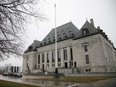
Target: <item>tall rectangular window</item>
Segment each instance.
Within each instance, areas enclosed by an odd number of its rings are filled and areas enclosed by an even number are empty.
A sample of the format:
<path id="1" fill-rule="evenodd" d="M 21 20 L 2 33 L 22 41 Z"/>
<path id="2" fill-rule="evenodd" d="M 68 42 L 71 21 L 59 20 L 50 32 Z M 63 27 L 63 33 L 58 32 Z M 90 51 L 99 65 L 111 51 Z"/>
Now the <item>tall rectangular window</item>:
<path id="1" fill-rule="evenodd" d="M 40 55 L 38 55 L 38 64 L 40 64 Z"/>
<path id="2" fill-rule="evenodd" d="M 47 63 L 49 63 L 49 53 L 47 53 Z"/>
<path id="3" fill-rule="evenodd" d="M 85 55 L 86 64 L 89 64 L 90 63 L 89 59 L 89 55 Z"/>
<path id="4" fill-rule="evenodd" d="M 88 52 L 88 45 L 84 45 L 84 48 L 85 52 Z"/>
<path id="5" fill-rule="evenodd" d="M 64 49 L 63 52 L 64 56 L 64 60 L 67 60 L 67 49 Z"/>
<path id="6" fill-rule="evenodd" d="M 70 55 L 72 61 L 73 59 L 73 51 L 71 46 L 70 51 Z"/>
<path id="7" fill-rule="evenodd" d="M 44 62 L 44 53 L 42 53 L 42 62 Z"/>
<path id="8" fill-rule="evenodd" d="M 55 54 L 53 50 L 52 53 L 52 62 L 55 62 Z"/>
<path id="9" fill-rule="evenodd" d="M 61 60 L 61 55 L 60 50 L 57 50 L 57 54 L 58 62 L 62 61 Z"/>

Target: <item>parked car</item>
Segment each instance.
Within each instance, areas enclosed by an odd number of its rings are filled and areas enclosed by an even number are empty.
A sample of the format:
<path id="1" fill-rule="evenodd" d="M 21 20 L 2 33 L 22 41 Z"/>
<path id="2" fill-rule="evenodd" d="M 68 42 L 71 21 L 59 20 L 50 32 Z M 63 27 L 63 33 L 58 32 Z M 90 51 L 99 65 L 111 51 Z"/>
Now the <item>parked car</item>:
<path id="1" fill-rule="evenodd" d="M 8 73 L 3 73 L 2 76 L 8 76 Z"/>
<path id="2" fill-rule="evenodd" d="M 22 77 L 22 74 L 20 73 L 14 73 L 13 76 L 16 77 Z"/>
<path id="3" fill-rule="evenodd" d="M 9 71 L 8 76 L 12 76 L 11 77 L 14 75 L 12 74 L 14 73 L 10 72 Z"/>

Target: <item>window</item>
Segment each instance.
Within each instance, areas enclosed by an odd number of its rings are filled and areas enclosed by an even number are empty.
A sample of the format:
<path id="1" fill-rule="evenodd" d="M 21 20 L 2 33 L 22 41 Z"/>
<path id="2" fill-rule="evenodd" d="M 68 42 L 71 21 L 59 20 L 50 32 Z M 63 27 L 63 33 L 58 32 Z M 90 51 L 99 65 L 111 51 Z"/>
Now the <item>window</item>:
<path id="1" fill-rule="evenodd" d="M 74 34 L 72 33 L 71 32 L 70 37 L 74 37 Z"/>
<path id="2" fill-rule="evenodd" d="M 47 53 L 47 63 L 49 63 L 49 53 Z"/>
<path id="3" fill-rule="evenodd" d="M 74 68 L 78 67 L 77 66 L 77 63 L 75 61 L 74 63 Z"/>
<path id="4" fill-rule="evenodd" d="M 52 62 L 55 62 L 55 54 L 53 50 L 52 53 Z"/>
<path id="5" fill-rule="evenodd" d="M 16 67 L 14 67 L 14 73 L 16 73 Z"/>
<path id="6" fill-rule="evenodd" d="M 84 45 L 84 48 L 85 52 L 88 52 L 88 46 L 86 45 Z"/>
<path id="7" fill-rule="evenodd" d="M 82 30 L 83 37 L 84 36 L 89 34 L 89 30 L 87 28 L 85 28 L 83 29 Z"/>
<path id="8" fill-rule="evenodd" d="M 38 64 L 40 64 L 40 55 L 38 55 Z"/>
<path id="9" fill-rule="evenodd" d="M 65 35 L 64 38 L 67 39 L 67 35 Z"/>
<path id="10" fill-rule="evenodd" d="M 87 64 L 91 63 L 90 62 L 89 60 L 89 56 L 87 55 L 85 55 L 86 63 Z"/>
<path id="11" fill-rule="evenodd" d="M 52 67 L 55 67 L 55 64 L 52 64 Z"/>
<path id="12" fill-rule="evenodd" d="M 44 53 L 42 53 L 42 62 L 44 62 Z"/>
<path id="13" fill-rule="evenodd" d="M 61 54 L 59 49 L 57 52 L 58 63 L 59 62 L 61 61 Z"/>
<path id="14" fill-rule="evenodd" d="M 91 69 L 87 69 L 84 71 L 88 72 L 91 72 Z"/>
<path id="15" fill-rule="evenodd" d="M 43 63 L 42 68 L 44 71 L 44 65 Z"/>
<path id="16" fill-rule="evenodd" d="M 64 56 L 64 60 L 67 60 L 67 49 L 64 49 L 63 52 Z"/>
<path id="17" fill-rule="evenodd" d="M 58 67 L 61 67 L 61 63 L 58 63 Z"/>
<path id="18" fill-rule="evenodd" d="M 70 51 L 70 55 L 72 61 L 73 59 L 73 51 L 71 46 Z"/>
<path id="19" fill-rule="evenodd" d="M 13 67 L 12 65 L 10 69 L 11 71 L 12 73 L 13 71 Z M 7 68 L 8 70 L 8 67 Z"/>
<path id="20" fill-rule="evenodd" d="M 17 74 L 19 71 L 19 67 L 17 67 Z"/>

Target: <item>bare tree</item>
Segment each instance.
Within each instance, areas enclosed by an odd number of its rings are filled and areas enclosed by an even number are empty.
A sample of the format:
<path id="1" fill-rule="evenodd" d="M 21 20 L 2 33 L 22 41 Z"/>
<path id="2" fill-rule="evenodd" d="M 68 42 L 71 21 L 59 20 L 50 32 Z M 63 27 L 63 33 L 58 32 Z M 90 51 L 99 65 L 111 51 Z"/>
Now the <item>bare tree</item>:
<path id="1" fill-rule="evenodd" d="M 26 21 L 27 16 L 32 17 L 38 18 L 39 19 L 43 19 L 41 14 L 37 12 L 40 12 L 38 11 L 34 11 L 33 6 L 39 1 L 31 0 L 0 0 L 0 60 L 4 60 L 7 56 L 7 58 L 11 56 L 9 55 L 21 55 L 22 43 L 21 37 L 20 36 L 24 31 L 24 24 Z"/>

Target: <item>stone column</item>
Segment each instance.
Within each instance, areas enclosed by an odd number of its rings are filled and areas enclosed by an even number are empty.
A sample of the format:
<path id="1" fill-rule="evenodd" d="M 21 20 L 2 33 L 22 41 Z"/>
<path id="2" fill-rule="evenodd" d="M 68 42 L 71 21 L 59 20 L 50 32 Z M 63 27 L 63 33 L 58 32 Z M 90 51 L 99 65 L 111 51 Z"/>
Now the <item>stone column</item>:
<path id="1" fill-rule="evenodd" d="M 42 53 L 40 53 L 40 69 L 42 69 Z"/>
<path id="2" fill-rule="evenodd" d="M 67 59 L 68 67 L 70 67 L 70 59 L 71 61 L 70 55 L 71 57 L 70 51 L 70 47 L 67 47 Z"/>
<path id="3" fill-rule="evenodd" d="M 44 67 L 46 71 L 47 68 L 47 52 L 44 52 L 44 56 L 45 54 L 44 59 Z"/>
<path id="4" fill-rule="evenodd" d="M 64 58 L 63 49 L 61 49 L 61 67 L 64 67 Z"/>
<path id="5" fill-rule="evenodd" d="M 39 69 L 38 64 L 38 58 L 39 54 L 38 53 L 36 59 L 37 57 L 36 61 L 37 59 L 36 64 L 36 68 Z"/>
<path id="6" fill-rule="evenodd" d="M 13 65 L 13 74 L 14 72 L 15 67 Z"/>
<path id="7" fill-rule="evenodd" d="M 49 51 L 49 68 L 48 68 L 51 72 L 52 66 L 52 53 L 53 52 Z"/>

